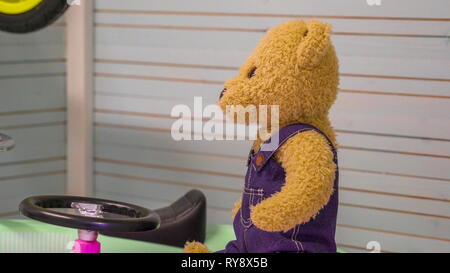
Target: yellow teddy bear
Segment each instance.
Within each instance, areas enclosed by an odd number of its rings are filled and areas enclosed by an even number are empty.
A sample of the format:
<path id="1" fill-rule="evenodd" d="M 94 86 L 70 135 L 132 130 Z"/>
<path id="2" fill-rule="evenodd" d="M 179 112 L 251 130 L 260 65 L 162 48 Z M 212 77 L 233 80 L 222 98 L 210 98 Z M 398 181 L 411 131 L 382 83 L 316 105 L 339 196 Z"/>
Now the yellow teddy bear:
<path id="1" fill-rule="evenodd" d="M 335 145 L 335 134 L 328 117 L 329 110 L 336 98 L 339 79 L 338 60 L 330 38 L 331 26 L 316 20 L 296 20 L 283 23 L 269 30 L 241 68 L 239 74 L 225 83 L 219 103 L 224 112 L 229 105 L 254 105 L 258 108 L 263 105 L 279 105 L 279 130 L 273 133 L 270 139 L 259 136 L 254 143 L 249 156 L 248 167 L 242 199 L 237 202 L 233 211 L 236 240 L 229 242 L 222 253 L 257 252 L 336 252 L 336 246 L 334 238 L 338 203 L 338 169 Z M 188 242 L 185 246 L 185 253 L 209 252 L 208 248 L 199 242 Z M 277 139 L 277 145 L 271 150 L 266 151 L 261 149 L 262 144 L 268 143 L 273 139 Z"/>

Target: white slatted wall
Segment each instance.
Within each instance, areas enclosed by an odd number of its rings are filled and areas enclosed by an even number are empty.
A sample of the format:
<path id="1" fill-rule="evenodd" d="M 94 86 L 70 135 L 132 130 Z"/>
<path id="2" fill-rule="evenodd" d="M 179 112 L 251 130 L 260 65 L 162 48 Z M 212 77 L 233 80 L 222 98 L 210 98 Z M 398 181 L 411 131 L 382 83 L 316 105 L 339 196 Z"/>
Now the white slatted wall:
<path id="1" fill-rule="evenodd" d="M 18 205 L 21 200 L 29 195 L 44 194 L 60 194 L 65 192 L 65 111 L 66 106 L 65 69 L 65 31 L 64 20 L 60 19 L 51 26 L 40 31 L 29 34 L 10 34 L 0 31 L 0 132 L 9 135 L 15 139 L 16 147 L 11 151 L 0 153 L 0 217 L 14 216 L 18 214 Z"/>
<path id="2" fill-rule="evenodd" d="M 304 0 L 236 0 L 222 1 L 200 0 L 179 1 L 171 0 L 96 0 L 95 111 L 95 190 L 99 196 L 135 202 L 154 208 L 168 204 L 191 188 L 200 188 L 208 197 L 210 223 L 230 223 L 230 210 L 242 189 L 246 158 L 250 142 L 174 142 L 170 136 L 170 127 L 173 121 L 169 116 L 172 106 L 179 103 L 192 104 L 194 96 L 202 96 L 206 104 L 215 102 L 225 80 L 232 77 L 267 28 L 286 20 L 315 17 L 334 25 L 333 39 L 341 62 L 341 91 L 330 116 L 337 131 L 340 153 L 341 178 L 339 224 L 337 238 L 340 247 L 350 251 L 364 251 L 368 241 L 379 241 L 384 252 L 450 252 L 450 17 L 450 2 L 446 0 L 420 1 L 401 0 L 391 1 L 383 0 L 380 7 L 371 7 L 363 0 L 322 1 Z"/>

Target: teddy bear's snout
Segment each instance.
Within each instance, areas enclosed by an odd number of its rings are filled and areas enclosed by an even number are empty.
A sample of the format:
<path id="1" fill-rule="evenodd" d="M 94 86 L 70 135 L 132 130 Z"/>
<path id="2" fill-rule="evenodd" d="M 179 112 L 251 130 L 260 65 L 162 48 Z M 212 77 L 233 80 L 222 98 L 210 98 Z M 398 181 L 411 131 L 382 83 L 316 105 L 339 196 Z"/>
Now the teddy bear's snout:
<path id="1" fill-rule="evenodd" d="M 224 88 L 221 92 L 219 98 L 219 99 L 222 98 L 223 94 L 226 92 L 227 88 Z"/>

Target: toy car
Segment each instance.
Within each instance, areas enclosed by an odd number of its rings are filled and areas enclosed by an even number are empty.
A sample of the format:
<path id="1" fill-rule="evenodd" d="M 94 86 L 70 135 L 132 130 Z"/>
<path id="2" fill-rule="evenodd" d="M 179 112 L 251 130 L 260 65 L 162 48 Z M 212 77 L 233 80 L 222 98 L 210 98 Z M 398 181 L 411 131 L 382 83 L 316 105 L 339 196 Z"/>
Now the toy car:
<path id="1" fill-rule="evenodd" d="M 169 206 L 154 211 L 138 206 L 127 203 L 88 197 L 68 196 L 63 195 L 57 196 L 34 196 L 24 199 L 20 204 L 19 209 L 22 214 L 32 219 L 54 225 L 78 229 L 78 238 L 73 242 L 72 253 L 100 253 L 101 246 L 97 239 L 99 232 L 105 235 L 180 247 L 188 240 L 204 241 L 206 228 L 206 199 L 202 192 L 196 190 L 192 190 Z"/>
<path id="2" fill-rule="evenodd" d="M 66 0 L 0 0 L 0 30 L 3 31 L 15 33 L 25 33 L 34 31 L 42 28 L 52 23 L 56 20 L 66 11 L 69 6 L 70 1 Z"/>

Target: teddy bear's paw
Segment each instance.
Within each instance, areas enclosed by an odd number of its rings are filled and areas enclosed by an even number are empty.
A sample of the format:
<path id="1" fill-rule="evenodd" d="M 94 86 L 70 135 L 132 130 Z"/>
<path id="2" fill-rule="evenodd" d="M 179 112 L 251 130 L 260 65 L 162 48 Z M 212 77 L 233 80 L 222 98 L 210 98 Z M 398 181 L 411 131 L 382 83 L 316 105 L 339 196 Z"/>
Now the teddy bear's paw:
<path id="1" fill-rule="evenodd" d="M 184 247 L 184 253 L 211 253 L 211 251 L 203 244 L 199 242 L 193 241 L 191 242 L 186 242 L 186 243 Z"/>

